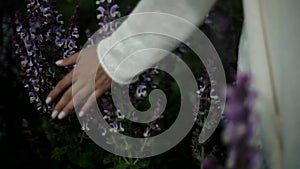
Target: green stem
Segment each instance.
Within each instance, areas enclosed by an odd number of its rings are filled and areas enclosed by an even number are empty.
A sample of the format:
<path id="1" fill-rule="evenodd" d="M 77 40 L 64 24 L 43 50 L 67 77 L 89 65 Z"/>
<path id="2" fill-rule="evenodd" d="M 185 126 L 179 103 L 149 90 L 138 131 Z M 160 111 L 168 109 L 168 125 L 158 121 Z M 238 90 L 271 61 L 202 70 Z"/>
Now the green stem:
<path id="1" fill-rule="evenodd" d="M 133 163 L 134 166 L 139 160 L 138 157 Z"/>
<path id="2" fill-rule="evenodd" d="M 205 156 L 205 147 L 202 143 L 201 148 L 201 169 L 204 169 L 203 163 Z"/>
<path id="3" fill-rule="evenodd" d="M 202 144 L 201 145 L 201 158 L 200 156 L 201 160 L 201 169 L 204 169 L 203 162 L 205 158 L 205 147 L 204 143 Z M 203 128 L 205 125 L 206 121 L 206 117 L 204 117 L 203 122 Z M 204 103 L 207 104 L 207 101 Z"/>
<path id="4" fill-rule="evenodd" d="M 130 162 L 124 157 L 122 157 L 123 159 L 126 163 L 126 164 L 130 165 Z"/>
<path id="5" fill-rule="evenodd" d="M 144 150 L 146 143 L 148 139 L 147 137 L 146 139 L 145 137 L 144 142 L 141 148 L 141 152 Z"/>
<path id="6" fill-rule="evenodd" d="M 130 166 L 134 165 L 133 164 L 133 162 L 132 158 L 129 158 Z"/>

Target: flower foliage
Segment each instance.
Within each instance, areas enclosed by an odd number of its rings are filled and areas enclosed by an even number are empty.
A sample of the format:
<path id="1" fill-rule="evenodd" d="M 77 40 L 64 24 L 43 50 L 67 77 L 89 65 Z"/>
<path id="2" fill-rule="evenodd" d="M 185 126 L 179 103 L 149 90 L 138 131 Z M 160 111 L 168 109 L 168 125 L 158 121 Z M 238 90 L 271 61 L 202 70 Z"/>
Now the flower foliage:
<path id="1" fill-rule="evenodd" d="M 28 89 L 30 102 L 34 104 L 37 110 L 44 113 L 49 113 L 51 107 L 44 103 L 45 98 L 50 90 L 51 90 L 58 80 L 58 78 L 67 72 L 67 69 L 56 69 L 53 63 L 57 60 L 68 57 L 70 55 L 74 54 L 77 49 L 76 40 L 79 36 L 76 22 L 77 16 L 76 17 L 77 11 L 75 10 L 74 14 L 71 18 L 71 23 L 67 31 L 63 27 L 64 22 L 62 14 L 58 12 L 56 0 L 27 0 L 27 9 L 25 12 L 17 11 L 15 22 L 17 36 L 16 34 L 14 41 L 16 54 L 20 59 L 24 86 Z"/>
<path id="2" fill-rule="evenodd" d="M 237 85 L 228 88 L 228 100 L 227 105 L 224 116 L 224 122 L 223 141 L 227 148 L 227 155 L 226 166 L 223 166 L 220 162 L 217 157 L 212 154 L 208 155 L 203 162 L 203 166 L 208 169 L 216 168 L 221 169 L 225 168 L 228 169 L 256 169 L 261 168 L 262 156 L 259 146 L 258 134 L 259 120 L 256 114 L 253 110 L 253 106 L 256 94 L 251 90 L 250 85 L 250 75 L 242 75 L 237 78 Z"/>
<path id="3" fill-rule="evenodd" d="M 103 39 L 104 38 L 110 35 L 110 33 L 114 31 L 118 26 L 115 20 L 119 18 L 121 15 L 121 13 L 119 9 L 119 5 L 113 0 L 98 0 L 96 1 L 97 9 L 97 15 L 98 25 L 102 35 L 103 35 Z"/>
<path id="4" fill-rule="evenodd" d="M 107 91 L 99 100 L 100 108 L 103 113 L 104 118 L 110 126 L 111 128 L 108 129 L 100 127 L 104 136 L 108 132 L 122 132 L 128 135 L 138 137 L 148 137 L 152 135 L 156 132 L 162 130 L 156 120 L 143 126 L 133 124 L 125 119 L 124 113 L 134 116 L 136 111 L 132 110 L 125 110 L 128 112 L 121 112 L 119 108 L 114 106 L 111 95 L 110 91 Z M 159 87 L 159 82 L 158 77 L 164 77 L 163 73 L 159 71 L 158 67 L 145 72 L 138 77 L 138 82 L 131 84 L 129 91 L 132 104 L 136 107 L 145 107 L 145 101 L 147 98 L 149 91 L 150 91 Z M 102 35 L 102 39 L 104 39 L 117 29 L 120 24 L 117 19 L 122 15 L 119 9 L 119 5 L 112 0 L 96 0 L 97 10 L 97 17 L 100 34 Z M 87 115 L 86 119 L 82 128 L 84 130 L 89 130 L 91 121 L 93 121 L 93 115 Z M 158 100 L 155 105 L 154 114 L 159 114 L 161 107 L 161 100 Z M 158 120 L 162 118 L 162 116 L 156 115 Z M 90 34 L 88 29 L 87 34 L 89 38 Z M 94 44 L 92 41 L 90 44 Z"/>
<path id="5" fill-rule="evenodd" d="M 238 169 L 242 168 L 247 169 L 255 169 L 260 168 L 262 156 L 261 152 L 259 147 L 257 134 L 259 125 L 259 120 L 256 114 L 253 110 L 253 106 L 256 94 L 251 90 L 250 85 L 250 76 L 246 75 L 242 75 L 238 77 L 236 87 L 228 88 L 228 103 L 227 108 L 225 112 L 226 121 L 226 125 L 224 133 L 224 141 L 228 148 L 228 153 L 227 168 L 234 169 Z"/>

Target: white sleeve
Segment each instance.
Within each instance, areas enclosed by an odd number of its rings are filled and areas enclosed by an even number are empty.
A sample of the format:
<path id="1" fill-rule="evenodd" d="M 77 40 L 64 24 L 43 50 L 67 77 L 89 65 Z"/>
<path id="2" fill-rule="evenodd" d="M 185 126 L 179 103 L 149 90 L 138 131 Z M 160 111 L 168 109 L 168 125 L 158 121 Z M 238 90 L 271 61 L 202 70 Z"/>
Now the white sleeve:
<path id="1" fill-rule="evenodd" d="M 134 59 L 129 62 L 126 62 L 126 66 L 117 71 L 116 70 L 119 64 L 128 56 L 132 55 L 136 52 L 144 49 L 155 48 L 171 51 L 179 45 L 180 41 L 170 38 L 151 34 L 136 35 L 129 38 L 128 37 L 136 32 L 138 32 L 142 29 L 150 27 L 158 27 L 166 31 L 176 31 L 183 35 L 187 39 L 192 30 L 184 29 L 174 20 L 170 21 L 155 19 L 150 17 L 137 19 L 131 19 L 132 14 L 138 14 L 148 12 L 165 13 L 181 17 L 195 25 L 198 25 L 202 22 L 212 6 L 215 0 L 141 0 L 132 13 L 111 36 L 101 41 L 98 45 L 97 51 L 99 60 L 101 65 L 108 75 L 116 82 L 122 84 L 128 84 L 136 74 L 137 75 L 143 68 L 154 65 L 165 56 L 160 56 L 154 52 L 145 57 L 137 63 Z"/>

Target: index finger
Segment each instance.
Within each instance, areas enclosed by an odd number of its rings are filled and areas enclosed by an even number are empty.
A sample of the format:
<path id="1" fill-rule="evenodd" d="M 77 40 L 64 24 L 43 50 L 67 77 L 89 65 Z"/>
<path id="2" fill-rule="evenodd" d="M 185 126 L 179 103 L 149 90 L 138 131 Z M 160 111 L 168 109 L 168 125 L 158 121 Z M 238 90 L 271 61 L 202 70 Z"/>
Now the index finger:
<path id="1" fill-rule="evenodd" d="M 56 97 L 68 87 L 70 86 L 72 82 L 73 70 L 67 74 L 63 79 L 58 82 L 58 83 L 54 88 L 48 95 L 45 102 L 47 103 L 45 104 L 50 104 L 52 101 L 56 99 Z"/>
<path id="2" fill-rule="evenodd" d="M 76 53 L 65 59 L 62 59 L 55 62 L 56 65 L 59 66 L 68 66 L 76 64 L 77 59 L 79 55 L 79 52 Z"/>

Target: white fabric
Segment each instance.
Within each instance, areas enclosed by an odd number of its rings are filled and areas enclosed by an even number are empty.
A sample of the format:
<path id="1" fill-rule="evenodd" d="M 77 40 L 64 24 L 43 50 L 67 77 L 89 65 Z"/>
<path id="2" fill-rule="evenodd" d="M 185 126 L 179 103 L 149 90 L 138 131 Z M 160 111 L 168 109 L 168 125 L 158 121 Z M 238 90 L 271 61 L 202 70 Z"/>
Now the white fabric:
<path id="1" fill-rule="evenodd" d="M 258 92 L 259 96 L 258 100 L 256 103 L 256 109 L 260 114 L 263 120 L 262 127 L 262 135 L 264 148 L 266 153 L 265 155 L 268 159 L 268 161 L 272 161 L 275 163 L 270 163 L 270 168 L 275 169 L 280 169 L 282 165 L 282 156 L 282 148 L 280 143 L 282 138 L 277 130 L 280 129 L 281 124 L 280 124 L 273 94 L 274 88 L 271 77 L 272 73 L 270 69 L 268 51 L 268 41 L 265 37 L 264 18 L 262 18 L 261 7 L 261 0 L 250 0 L 252 1 L 244 0 L 244 7 L 251 6 L 251 8 L 244 8 L 245 16 L 245 20 L 243 34 L 241 37 L 240 46 L 238 66 L 239 68 L 239 73 L 244 72 L 251 72 L 253 80 L 252 83 L 253 88 Z"/>
<path id="2" fill-rule="evenodd" d="M 300 139 L 297 125 L 300 119 L 300 104 L 296 102 L 300 100 L 299 89 L 299 75 L 300 57 L 298 56 L 300 52 L 299 30 L 300 20 L 299 0 L 244 0 L 245 23 L 242 37 L 241 38 L 239 56 L 239 72 L 251 72 L 253 79 L 253 88 L 258 91 L 259 97 L 256 106 L 256 111 L 259 112 L 261 117 L 263 145 L 270 168 L 275 169 L 287 168 L 288 169 L 296 169 L 300 168 L 300 160 L 297 159 L 300 153 Z M 130 18 L 125 21 L 126 22 L 110 37 L 102 41 L 98 47 L 98 54 L 101 65 L 114 81 L 121 83 L 128 83 L 133 76 L 133 73 L 137 73 L 140 68 L 146 65 L 151 65 L 163 58 L 163 56 L 151 56 L 142 63 L 132 63 L 118 75 L 113 73 L 117 66 L 124 59 L 123 56 L 127 56 L 138 50 L 146 48 L 156 47 L 170 51 L 176 47 L 179 42 L 166 38 L 167 39 L 158 38 L 152 35 L 140 37 L 135 37 L 120 43 L 105 55 L 112 45 L 125 35 L 130 33 L 136 29 L 144 26 L 148 24 L 154 24 L 160 26 L 165 26 L 165 29 L 180 29 L 180 27 L 176 27 L 176 23 L 159 23 L 154 20 L 144 20 L 139 23 L 130 24 Z M 142 0 L 132 13 L 149 12 L 157 12 L 168 13 L 182 17 L 197 25 L 202 21 L 214 2 L 210 0 Z M 182 30 L 188 37 L 188 30 Z"/>
<path id="3" fill-rule="evenodd" d="M 121 42 L 116 46 L 113 47 L 114 44 L 128 36 L 148 27 L 158 26 L 162 29 L 168 31 L 174 31 L 182 33 L 187 39 L 192 30 L 184 30 L 176 21 L 170 22 L 147 18 L 148 19 L 143 18 L 139 20 L 128 17 L 126 21 L 109 37 L 98 44 L 98 54 L 101 65 L 114 81 L 123 84 L 129 83 L 134 76 L 139 73 L 142 67 L 149 67 L 147 65 L 152 65 L 162 59 L 164 56 L 157 55 L 157 53 L 154 53 L 142 62 L 129 64 L 127 68 L 116 71 L 117 67 L 126 57 L 131 55 L 135 52 L 143 49 L 156 48 L 163 49 L 169 51 L 173 50 L 179 45 L 179 41 L 161 36 L 150 34 L 132 37 Z M 149 12 L 167 13 L 181 17 L 198 26 L 203 20 L 209 11 L 215 0 L 145 0 L 141 0 L 132 13 L 134 14 L 138 13 Z"/>
<path id="4" fill-rule="evenodd" d="M 300 136 L 297 125 L 300 119 L 300 104 L 296 102 L 300 99 L 298 90 L 300 80 L 296 77 L 299 73 L 300 59 L 299 55 L 300 49 L 300 37 L 298 32 L 300 28 L 299 12 L 300 0 L 244 0 L 244 8 L 245 18 L 244 33 L 241 38 L 238 64 L 240 72 L 251 72 L 253 79 L 253 88 L 258 91 L 259 97 L 256 105 L 256 109 L 262 120 L 262 134 L 264 145 L 264 149 L 269 162 L 269 167 L 273 169 L 279 169 L 283 168 L 290 169 L 295 169 L 300 168 L 300 161 L 297 159 L 300 153 Z"/>

